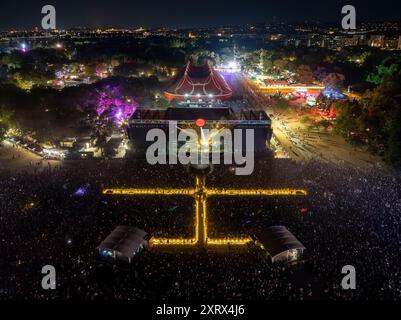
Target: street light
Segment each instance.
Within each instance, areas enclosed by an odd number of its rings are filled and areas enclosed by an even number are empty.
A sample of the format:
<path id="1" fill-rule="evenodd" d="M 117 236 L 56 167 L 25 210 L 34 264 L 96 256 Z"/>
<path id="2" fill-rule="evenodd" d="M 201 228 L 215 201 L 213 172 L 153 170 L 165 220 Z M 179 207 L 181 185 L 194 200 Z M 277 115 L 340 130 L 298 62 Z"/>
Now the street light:
<path id="1" fill-rule="evenodd" d="M 27 53 L 27 44 L 25 43 L 23 43 L 19 46 L 21 47 L 21 51 L 25 53 L 26 51 Z"/>

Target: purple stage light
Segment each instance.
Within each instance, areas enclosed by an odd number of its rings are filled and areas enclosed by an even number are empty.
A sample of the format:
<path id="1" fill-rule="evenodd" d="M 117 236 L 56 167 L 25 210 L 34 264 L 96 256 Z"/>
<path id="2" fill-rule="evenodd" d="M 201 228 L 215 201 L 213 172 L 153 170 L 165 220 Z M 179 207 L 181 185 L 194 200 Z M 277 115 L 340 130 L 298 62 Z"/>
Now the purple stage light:
<path id="1" fill-rule="evenodd" d="M 111 97 L 111 96 L 105 93 L 101 93 L 98 102 L 96 109 L 98 116 L 104 116 L 110 119 L 120 121 L 127 119 L 132 115 L 138 106 L 137 102 L 130 100 L 129 102 L 124 99 Z M 113 92 L 117 90 L 116 88 L 112 93 L 112 95 L 118 95 L 118 92 Z"/>
<path id="2" fill-rule="evenodd" d="M 86 195 L 87 193 L 87 189 L 85 187 L 81 187 L 79 188 L 74 192 L 74 196 L 76 196 L 81 197 Z"/>

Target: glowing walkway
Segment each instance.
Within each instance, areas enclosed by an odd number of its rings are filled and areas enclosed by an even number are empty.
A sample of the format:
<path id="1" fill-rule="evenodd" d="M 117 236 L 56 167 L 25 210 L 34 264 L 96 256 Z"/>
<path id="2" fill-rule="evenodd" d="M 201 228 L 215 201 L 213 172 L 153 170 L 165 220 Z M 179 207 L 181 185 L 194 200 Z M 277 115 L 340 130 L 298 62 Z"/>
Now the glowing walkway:
<path id="1" fill-rule="evenodd" d="M 103 195 L 147 196 L 190 196 L 194 198 L 195 202 L 195 234 L 194 238 L 152 238 L 150 241 L 152 246 L 189 246 L 200 245 L 204 246 L 211 245 L 245 245 L 252 241 L 250 237 L 244 238 L 220 238 L 214 239 L 208 237 L 207 202 L 207 197 L 220 196 L 307 196 L 307 191 L 302 189 L 218 189 L 214 188 L 208 189 L 205 185 L 205 176 L 196 176 L 196 185 L 194 189 L 162 189 L 157 188 L 153 189 L 115 188 L 103 189 Z"/>
<path id="2" fill-rule="evenodd" d="M 217 195 L 222 196 L 307 196 L 307 191 L 300 189 L 206 189 L 205 191 L 208 196 L 213 196 Z"/>
<path id="3" fill-rule="evenodd" d="M 196 191 L 195 189 L 157 189 L 159 188 L 151 189 L 135 189 L 131 188 L 123 189 L 118 188 L 116 189 L 105 189 L 103 190 L 103 194 L 110 195 L 167 195 L 176 196 L 178 195 L 193 196 Z"/>

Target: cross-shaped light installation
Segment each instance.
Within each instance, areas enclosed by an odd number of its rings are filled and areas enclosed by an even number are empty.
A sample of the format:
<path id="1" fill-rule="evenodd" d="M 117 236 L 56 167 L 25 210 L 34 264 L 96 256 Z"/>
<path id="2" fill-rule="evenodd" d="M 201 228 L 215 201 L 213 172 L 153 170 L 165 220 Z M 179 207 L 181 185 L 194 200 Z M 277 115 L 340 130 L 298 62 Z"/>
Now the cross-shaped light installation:
<path id="1" fill-rule="evenodd" d="M 135 189 L 129 188 L 125 189 L 117 188 L 112 188 L 103 190 L 104 195 L 146 196 L 190 196 L 194 198 L 195 202 L 195 236 L 192 238 L 152 238 L 150 241 L 153 246 L 159 245 L 163 246 L 176 245 L 199 245 L 203 246 L 212 245 L 244 245 L 252 241 L 250 237 L 244 238 L 208 238 L 207 207 L 207 198 L 214 196 L 306 196 L 308 191 L 301 189 L 225 189 L 207 188 L 205 184 L 205 176 L 197 175 L 195 188 L 183 189 L 164 189 L 160 188 L 148 189 Z"/>

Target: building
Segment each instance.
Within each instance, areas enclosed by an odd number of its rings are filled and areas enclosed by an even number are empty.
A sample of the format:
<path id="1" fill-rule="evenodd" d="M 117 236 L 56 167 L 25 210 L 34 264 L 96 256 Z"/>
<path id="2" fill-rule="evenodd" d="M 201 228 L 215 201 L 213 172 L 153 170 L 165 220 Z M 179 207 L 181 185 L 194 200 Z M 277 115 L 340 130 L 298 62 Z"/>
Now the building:
<path id="1" fill-rule="evenodd" d="M 370 38 L 370 45 L 371 47 L 375 47 L 380 48 L 384 46 L 384 39 L 385 41 L 384 35 L 372 35 Z"/>
<path id="2" fill-rule="evenodd" d="M 246 128 L 254 130 L 254 147 L 252 151 L 256 153 L 263 153 L 268 151 L 269 147 L 269 143 L 272 136 L 272 131 L 271 120 L 264 111 L 256 111 L 249 109 L 234 112 L 232 108 L 223 103 L 211 107 L 191 107 L 183 105 L 175 108 L 168 108 L 167 110 L 153 109 L 137 109 L 129 120 L 128 135 L 131 142 L 131 150 L 137 153 L 144 153 L 153 142 L 146 141 L 146 136 L 150 129 L 160 129 L 165 132 L 166 137 L 172 138 L 169 128 L 169 124 L 173 121 L 177 122 L 176 127 L 182 129 L 190 128 L 200 130 L 196 124 L 196 120 L 201 119 L 205 121 L 204 129 L 225 128 L 231 130 L 232 133 L 234 129 L 242 129 L 243 136 L 246 132 Z M 247 148 L 245 136 L 242 137 L 243 142 L 242 147 L 245 152 Z"/>
<path id="3" fill-rule="evenodd" d="M 208 63 L 201 65 L 196 65 L 189 61 L 186 66 L 174 79 L 170 87 L 165 91 L 165 97 L 169 100 L 175 99 L 181 101 L 188 100 L 195 101 L 224 100 L 229 99 L 232 95 L 232 91 L 221 74 L 217 71 Z"/>

